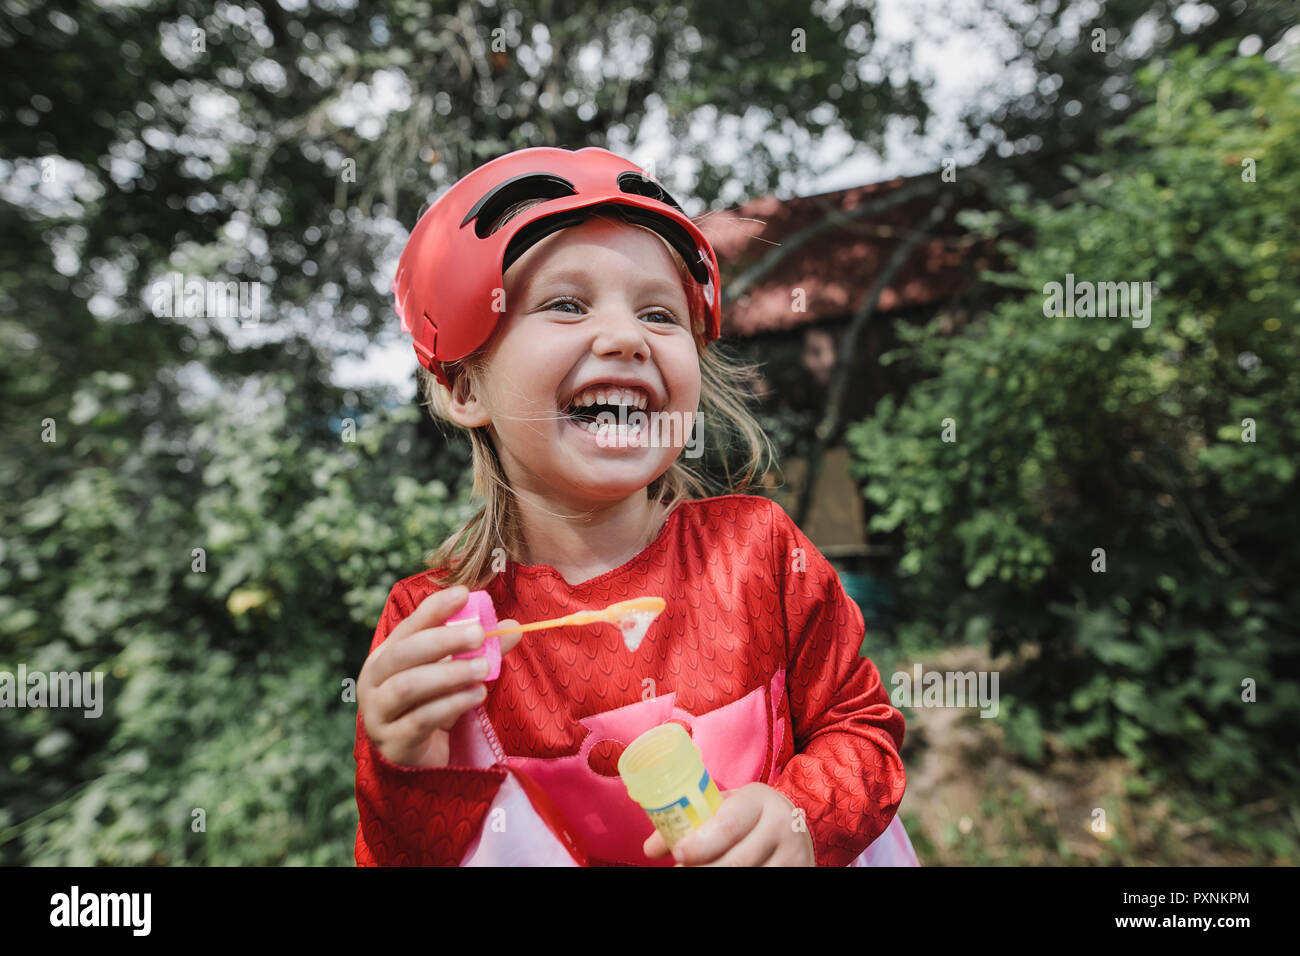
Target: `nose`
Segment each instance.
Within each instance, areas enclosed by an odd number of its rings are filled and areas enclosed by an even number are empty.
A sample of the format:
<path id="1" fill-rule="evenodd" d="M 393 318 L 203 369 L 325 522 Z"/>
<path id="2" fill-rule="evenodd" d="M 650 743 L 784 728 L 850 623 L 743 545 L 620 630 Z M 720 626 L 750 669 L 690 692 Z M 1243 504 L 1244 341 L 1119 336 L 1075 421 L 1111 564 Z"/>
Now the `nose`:
<path id="1" fill-rule="evenodd" d="M 645 360 L 649 358 L 650 351 L 644 326 L 634 313 L 624 307 L 610 308 L 599 319 L 597 332 L 592 344 L 592 354 L 602 357 Z"/>

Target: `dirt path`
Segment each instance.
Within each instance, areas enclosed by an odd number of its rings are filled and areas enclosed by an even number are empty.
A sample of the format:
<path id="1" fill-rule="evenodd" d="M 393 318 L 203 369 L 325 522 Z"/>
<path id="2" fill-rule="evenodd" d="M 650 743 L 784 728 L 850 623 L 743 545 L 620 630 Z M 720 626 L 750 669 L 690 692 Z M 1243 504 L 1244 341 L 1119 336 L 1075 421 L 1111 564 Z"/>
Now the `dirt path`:
<path id="1" fill-rule="evenodd" d="M 919 707 L 908 711 L 903 753 L 909 783 L 900 811 L 923 865 L 1003 864 L 1008 865 L 1250 865 L 1256 862 L 1247 851 L 1212 837 L 1213 821 L 1176 819 L 1169 801 L 1159 794 L 1135 795 L 1145 789 L 1124 757 L 1085 761 L 1059 751 L 1049 733 L 1041 768 L 1017 760 L 1007 749 L 1000 720 L 980 717 L 978 707 Z M 925 670 L 960 671 L 999 669 L 1004 689 L 1009 658 L 994 664 L 981 649 L 962 646 L 919 661 Z"/>

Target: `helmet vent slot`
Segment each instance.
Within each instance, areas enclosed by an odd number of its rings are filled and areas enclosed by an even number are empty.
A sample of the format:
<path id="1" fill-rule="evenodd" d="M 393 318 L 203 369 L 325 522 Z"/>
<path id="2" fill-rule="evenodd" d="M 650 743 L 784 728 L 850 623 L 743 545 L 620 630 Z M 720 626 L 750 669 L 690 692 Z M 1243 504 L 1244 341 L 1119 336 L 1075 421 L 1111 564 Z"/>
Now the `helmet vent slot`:
<path id="1" fill-rule="evenodd" d="M 475 233 L 481 239 L 490 235 L 493 225 L 501 215 L 517 203 L 530 199 L 551 199 L 576 194 L 576 189 L 570 181 L 552 173 L 534 172 L 514 177 L 499 185 L 480 198 L 461 223 L 462 227 L 475 220 Z"/>
<path id="2" fill-rule="evenodd" d="M 656 182 L 643 175 L 630 171 L 625 171 L 618 176 L 618 184 L 621 191 L 642 196 L 663 202 L 684 213 L 681 207 L 665 189 Z"/>

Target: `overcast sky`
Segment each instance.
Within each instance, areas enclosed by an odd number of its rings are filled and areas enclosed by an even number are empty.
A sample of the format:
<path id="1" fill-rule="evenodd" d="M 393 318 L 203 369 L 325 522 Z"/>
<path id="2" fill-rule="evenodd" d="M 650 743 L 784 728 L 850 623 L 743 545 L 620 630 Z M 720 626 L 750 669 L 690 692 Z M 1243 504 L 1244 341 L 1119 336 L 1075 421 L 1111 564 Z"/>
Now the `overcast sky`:
<path id="1" fill-rule="evenodd" d="M 933 117 L 922 137 L 903 119 L 891 123 L 879 154 L 851 141 L 847 135 L 831 133 L 815 144 L 817 168 L 829 168 L 824 175 L 797 174 L 780 195 L 806 196 L 939 169 L 944 158 L 954 157 L 960 166 L 977 159 L 978 152 L 966 138 L 958 119 L 977 96 L 992 101 L 1025 92 L 1035 79 L 1030 70 L 1014 73 L 1003 70 L 1004 54 L 1018 45 L 1018 38 L 987 17 L 987 0 L 879 0 L 875 16 L 878 50 L 911 41 L 913 60 L 909 74 L 929 84 L 927 99 Z M 0 161 L 0 191 L 7 200 L 50 215 L 76 217 L 79 205 L 93 202 L 102 190 L 98 172 L 58 158 L 47 158 L 58 166 L 55 182 L 44 182 L 38 163 Z M 387 286 L 396 267 L 395 257 L 373 281 L 389 302 L 387 331 L 352 357 L 340 359 L 332 376 L 341 387 L 383 383 L 394 385 L 403 399 L 413 396 L 415 359 L 409 336 L 401 332 Z M 329 110 L 331 119 L 368 137 L 378 136 L 392 111 L 406 108 L 411 98 L 405 76 L 392 69 L 345 90 Z M 661 107 L 650 109 L 633 145 L 610 140 L 609 148 L 652 171 L 681 199 L 691 215 L 704 211 L 690 190 L 693 172 L 669 140 Z M 225 144 L 238 120 L 238 103 L 224 91 L 216 89 L 194 104 L 187 134 L 209 148 L 208 161 L 219 166 L 228 161 Z M 320 323 L 305 309 L 294 309 L 294 313 L 249 329 L 227 328 L 236 347 L 282 338 L 301 323 Z M 106 318 L 120 311 L 125 282 L 110 269 L 99 276 L 103 290 L 90 299 L 91 312 Z M 117 181 L 138 177 L 145 147 L 131 141 L 113 152 L 108 173 Z M 256 243 L 266 241 L 244 214 L 237 214 L 224 231 L 222 242 L 257 255 Z M 719 125 L 703 116 L 699 136 L 714 134 L 720 160 L 743 160 L 733 152 L 745 138 L 729 133 L 730 120 Z M 70 277 L 81 269 L 75 241 L 79 227 L 71 227 L 68 240 L 54 245 L 56 268 Z M 1184 3 L 1174 15 L 1186 30 L 1215 15 L 1207 4 Z M 195 368 L 187 378 L 198 392 L 216 393 L 215 382 L 202 383 L 205 370 Z M 1148 44 L 1141 24 L 1120 41 L 1140 47 Z M 399 234 L 415 224 L 386 222 L 373 227 Z M 1295 28 L 1279 46 L 1294 49 L 1300 42 L 1300 28 Z M 1078 10 L 1061 26 L 1065 33 L 1077 31 Z M 735 206 L 758 197 L 738 194 L 724 197 Z M 1250 55 L 1259 48 L 1247 37 L 1240 52 Z M 150 146 L 169 149 L 172 143 L 148 141 Z M 1022 0 L 1002 0 L 1013 11 Z M 167 54 L 183 58 L 188 52 L 179 48 Z M 542 37 L 538 51 L 545 52 L 545 31 L 539 28 Z"/>
<path id="2" fill-rule="evenodd" d="M 983 4 L 974 0 L 884 0 L 877 6 L 876 23 L 879 38 L 888 45 L 910 39 L 914 45 L 914 75 L 934 83 L 927 98 L 934 116 L 923 138 L 915 135 L 908 125 L 898 120 L 888 130 L 883 156 L 857 145 L 846 134 L 829 135 L 819 144 L 821 165 L 843 157 L 825 176 L 803 176 L 792 186 L 792 195 L 806 196 L 938 169 L 943 158 L 954 154 L 960 163 L 971 157 L 957 119 L 979 89 L 995 84 L 1007 92 L 1027 81 L 1024 77 L 999 76 L 999 47 L 1009 39 L 989 30 L 958 32 L 947 26 L 936 31 L 934 24 L 949 25 L 966 13 L 977 17 Z M 396 387 L 404 399 L 414 395 L 413 373 L 417 364 L 409 337 L 402 334 L 394 312 L 389 338 L 371 344 L 363 356 L 338 362 L 333 378 L 339 386 L 386 382 Z M 652 161 L 661 169 L 673 153 L 662 114 L 650 113 L 641 129 L 640 149 L 627 150 L 612 142 L 610 148 L 647 167 Z M 737 140 L 724 134 L 717 136 L 721 159 Z M 740 196 L 736 204 L 758 197 Z"/>

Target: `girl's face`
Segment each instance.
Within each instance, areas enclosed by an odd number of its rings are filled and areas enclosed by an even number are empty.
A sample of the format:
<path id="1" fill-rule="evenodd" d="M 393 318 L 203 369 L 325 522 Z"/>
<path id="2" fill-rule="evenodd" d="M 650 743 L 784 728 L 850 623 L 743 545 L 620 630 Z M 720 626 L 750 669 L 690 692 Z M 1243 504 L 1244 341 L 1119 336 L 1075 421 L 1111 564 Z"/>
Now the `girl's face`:
<path id="1" fill-rule="evenodd" d="M 614 503 L 642 490 L 669 468 L 689 436 L 700 398 L 700 369 L 682 280 L 664 243 L 649 232 L 596 215 L 540 240 L 511 266 L 505 276 L 505 310 L 486 353 L 486 370 L 452 406 L 453 417 L 464 426 L 489 426 L 511 488 L 561 501 L 578 510 Z M 639 434 L 619 423 L 647 422 Z"/>

